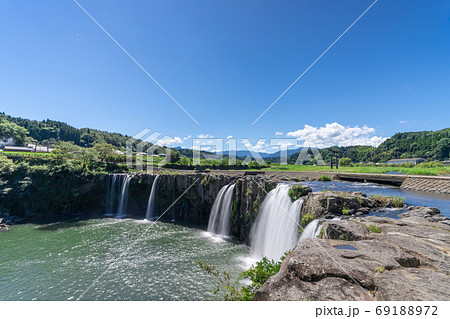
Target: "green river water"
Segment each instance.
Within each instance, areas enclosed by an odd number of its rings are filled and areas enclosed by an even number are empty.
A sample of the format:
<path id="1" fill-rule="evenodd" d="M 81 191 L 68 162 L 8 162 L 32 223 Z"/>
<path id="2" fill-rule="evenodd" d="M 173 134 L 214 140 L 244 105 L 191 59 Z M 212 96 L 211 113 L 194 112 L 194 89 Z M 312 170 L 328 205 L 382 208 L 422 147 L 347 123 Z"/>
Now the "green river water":
<path id="1" fill-rule="evenodd" d="M 91 220 L 41 225 L 31 224 L 13 226 L 9 232 L 0 232 L 0 300 L 76 300 L 87 288 L 92 287 L 83 295 L 81 300 L 209 300 L 217 298 L 211 293 L 215 287 L 215 279 L 196 266 L 196 261 L 201 260 L 214 265 L 233 274 L 237 274 L 242 259 L 249 254 L 248 246 L 233 243 L 209 236 L 205 231 L 177 225 L 128 219 L 97 219 Z M 95 281 L 110 265 L 111 267 L 99 280 Z"/>

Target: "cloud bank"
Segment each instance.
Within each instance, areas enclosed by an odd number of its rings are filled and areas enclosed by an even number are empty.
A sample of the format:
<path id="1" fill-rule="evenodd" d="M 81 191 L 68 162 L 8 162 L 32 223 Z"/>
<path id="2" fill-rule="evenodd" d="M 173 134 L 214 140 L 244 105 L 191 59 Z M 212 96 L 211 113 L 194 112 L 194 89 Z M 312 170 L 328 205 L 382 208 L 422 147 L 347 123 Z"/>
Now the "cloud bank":
<path id="1" fill-rule="evenodd" d="M 327 124 L 323 127 L 314 127 L 306 124 L 303 129 L 287 133 L 286 135 L 290 137 L 294 137 L 305 142 L 304 146 L 313 146 L 321 148 L 336 146 L 368 145 L 376 147 L 387 139 L 387 137 L 375 136 L 375 129 L 365 125 L 362 127 L 357 126 L 353 127 L 347 127 L 335 122 L 333 123 Z"/>

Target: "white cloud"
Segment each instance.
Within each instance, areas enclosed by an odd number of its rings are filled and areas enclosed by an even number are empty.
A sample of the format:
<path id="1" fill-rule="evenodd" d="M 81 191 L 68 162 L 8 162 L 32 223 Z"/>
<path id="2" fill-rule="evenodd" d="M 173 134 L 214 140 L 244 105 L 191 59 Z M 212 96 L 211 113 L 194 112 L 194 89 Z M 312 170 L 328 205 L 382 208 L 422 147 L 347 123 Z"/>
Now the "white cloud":
<path id="1" fill-rule="evenodd" d="M 230 135 L 226 138 L 229 139 L 233 138 L 234 137 Z"/>
<path id="2" fill-rule="evenodd" d="M 179 137 L 172 137 L 166 136 L 156 142 L 156 144 L 162 146 L 164 145 L 169 146 L 175 144 L 179 144 L 183 143 L 183 139 L 182 139 Z"/>
<path id="3" fill-rule="evenodd" d="M 185 141 L 191 138 L 193 136 L 190 135 L 183 138 L 184 142 Z"/>
<path id="4" fill-rule="evenodd" d="M 400 120 L 399 123 L 402 124 L 406 123 L 408 121 L 404 120 Z"/>
<path id="5" fill-rule="evenodd" d="M 282 136 L 285 134 L 282 132 L 276 132 L 275 135 L 278 136 Z"/>
<path id="6" fill-rule="evenodd" d="M 213 138 L 214 136 L 207 134 L 200 134 L 196 137 L 201 138 Z"/>
<path id="7" fill-rule="evenodd" d="M 287 136 L 294 137 L 305 142 L 303 146 L 307 146 L 323 148 L 336 145 L 340 146 L 363 145 L 377 146 L 387 139 L 386 137 L 375 136 L 375 129 L 365 125 L 362 127 L 357 126 L 353 127 L 345 127 L 335 122 L 327 125 L 326 123 L 324 127 L 314 127 L 306 124 L 303 129 L 287 133 Z"/>
<path id="8" fill-rule="evenodd" d="M 291 146 L 300 146 L 294 141 L 284 140 L 280 140 L 278 141 L 272 141 L 271 145 L 272 144 L 273 145 L 272 148 L 289 148 Z"/>

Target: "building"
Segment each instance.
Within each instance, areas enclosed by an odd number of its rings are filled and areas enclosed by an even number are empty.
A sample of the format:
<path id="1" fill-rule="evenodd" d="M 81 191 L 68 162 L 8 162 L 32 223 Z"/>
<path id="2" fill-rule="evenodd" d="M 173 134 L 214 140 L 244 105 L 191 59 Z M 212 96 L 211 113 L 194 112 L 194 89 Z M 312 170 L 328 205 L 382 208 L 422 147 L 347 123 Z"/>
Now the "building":
<path id="1" fill-rule="evenodd" d="M 4 151 L 15 152 L 28 152 L 47 153 L 51 153 L 54 149 L 54 148 L 32 145 L 28 144 L 27 146 L 4 146 Z"/>
<path id="2" fill-rule="evenodd" d="M 34 150 L 34 149 L 29 147 L 23 146 L 5 146 L 4 149 L 4 151 L 13 152 L 33 152 Z"/>
<path id="3" fill-rule="evenodd" d="M 414 165 L 420 164 L 421 163 L 426 162 L 426 159 L 422 158 L 408 158 L 404 159 L 396 159 L 388 160 L 387 163 L 389 165 L 396 165 L 408 163 L 412 163 Z"/>

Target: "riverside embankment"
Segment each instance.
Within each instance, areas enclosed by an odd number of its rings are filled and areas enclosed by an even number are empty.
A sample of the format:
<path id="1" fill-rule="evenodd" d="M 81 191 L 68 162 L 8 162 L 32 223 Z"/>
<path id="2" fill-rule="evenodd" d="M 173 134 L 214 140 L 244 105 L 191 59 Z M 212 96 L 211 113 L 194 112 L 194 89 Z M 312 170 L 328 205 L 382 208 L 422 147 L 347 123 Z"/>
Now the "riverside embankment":
<path id="1" fill-rule="evenodd" d="M 450 176 L 435 176 L 415 175 L 393 174 L 350 173 L 337 171 L 327 172 L 306 172 L 284 171 L 258 171 L 258 174 L 263 174 L 269 178 L 281 182 L 295 182 L 317 180 L 323 175 L 327 175 L 331 178 L 337 180 L 349 181 L 368 182 L 393 185 L 401 187 L 403 189 L 444 194 L 450 194 Z M 228 171 L 226 172 L 222 172 L 223 174 L 240 176 L 245 174 L 245 172 L 239 171 Z M 221 171 L 214 171 L 215 173 L 219 173 Z"/>

